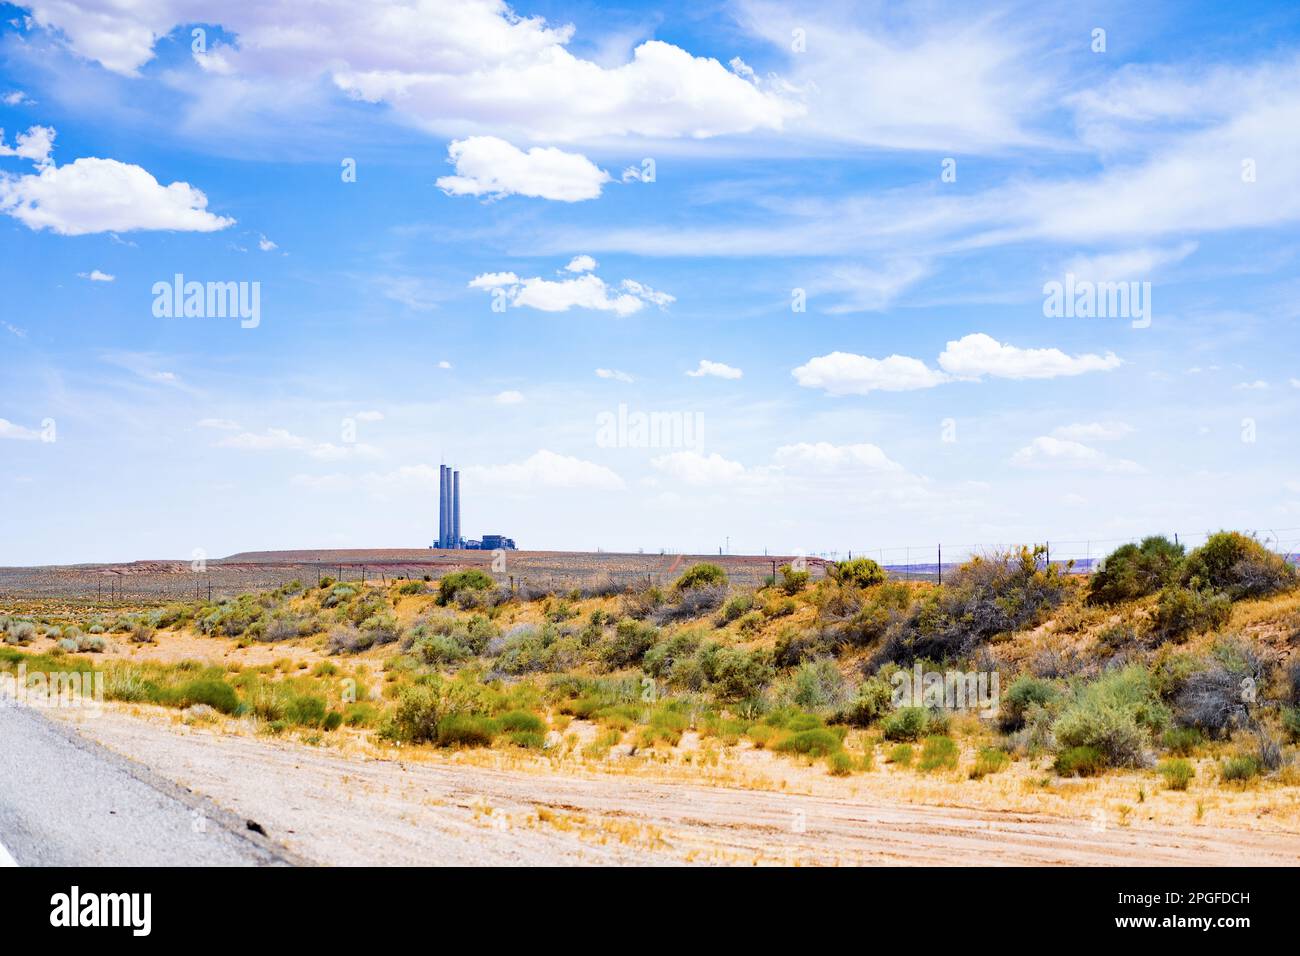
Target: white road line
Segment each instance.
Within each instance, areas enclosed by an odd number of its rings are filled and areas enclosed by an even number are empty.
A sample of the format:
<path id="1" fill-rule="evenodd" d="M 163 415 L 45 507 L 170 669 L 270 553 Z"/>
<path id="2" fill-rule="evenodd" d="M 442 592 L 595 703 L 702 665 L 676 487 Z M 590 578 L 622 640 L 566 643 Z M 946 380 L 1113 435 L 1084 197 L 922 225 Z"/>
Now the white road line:
<path id="1" fill-rule="evenodd" d="M 20 866 L 1 842 L 0 844 L 0 868 L 12 868 Z"/>

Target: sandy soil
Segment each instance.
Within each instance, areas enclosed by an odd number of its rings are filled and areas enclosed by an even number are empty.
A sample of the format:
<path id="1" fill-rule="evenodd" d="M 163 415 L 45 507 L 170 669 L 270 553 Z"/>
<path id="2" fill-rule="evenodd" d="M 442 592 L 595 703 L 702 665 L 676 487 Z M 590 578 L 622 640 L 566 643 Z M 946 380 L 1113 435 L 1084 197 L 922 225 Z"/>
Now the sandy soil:
<path id="1" fill-rule="evenodd" d="M 835 794 L 832 779 L 806 792 L 752 789 L 652 777 L 649 773 L 559 773 L 537 764 L 488 766 L 450 757 L 420 755 L 418 759 L 381 759 L 238 734 L 110 709 L 93 718 L 80 711 L 55 712 L 87 736 L 263 826 L 270 836 L 309 860 L 332 865 L 632 864 L 941 865 L 1079 864 L 1152 865 L 1295 865 L 1300 862 L 1300 834 L 1263 822 L 1256 829 L 1201 823 L 1169 824 L 1135 814 L 1120 821 L 1103 814 L 1071 816 L 976 807 L 907 804 L 888 788 L 857 787 Z"/>

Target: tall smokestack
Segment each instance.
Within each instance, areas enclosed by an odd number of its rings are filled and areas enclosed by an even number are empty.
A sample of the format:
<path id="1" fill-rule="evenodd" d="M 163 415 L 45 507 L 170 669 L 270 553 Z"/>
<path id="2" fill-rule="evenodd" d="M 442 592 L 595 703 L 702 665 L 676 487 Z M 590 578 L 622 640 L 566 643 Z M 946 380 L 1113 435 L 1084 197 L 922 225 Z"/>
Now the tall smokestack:
<path id="1" fill-rule="evenodd" d="M 448 504 L 447 469 L 446 465 L 440 465 L 439 488 L 439 523 L 438 548 L 445 548 L 447 544 L 448 530 Z"/>
<path id="2" fill-rule="evenodd" d="M 453 487 L 452 502 L 453 516 L 452 520 L 453 548 L 461 548 L 460 507 L 460 493 L 459 470 L 453 473 Z"/>

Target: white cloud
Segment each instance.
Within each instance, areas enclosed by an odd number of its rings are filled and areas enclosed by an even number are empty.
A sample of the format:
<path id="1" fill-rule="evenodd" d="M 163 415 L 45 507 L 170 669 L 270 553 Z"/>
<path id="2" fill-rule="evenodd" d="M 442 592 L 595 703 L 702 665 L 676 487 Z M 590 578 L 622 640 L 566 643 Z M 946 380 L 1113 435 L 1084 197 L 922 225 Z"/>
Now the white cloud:
<path id="1" fill-rule="evenodd" d="M 1199 247 L 1191 240 L 1172 247 L 1144 247 L 1088 256 L 1077 256 L 1065 263 L 1064 272 L 1073 274 L 1079 279 L 1094 282 L 1111 282 L 1137 280 L 1150 281 L 1154 272 L 1167 265 L 1176 264 L 1186 258 Z"/>
<path id="2" fill-rule="evenodd" d="M 437 368 L 444 370 L 449 370 L 453 368 L 452 363 L 446 360 L 442 360 L 437 363 Z"/>
<path id="3" fill-rule="evenodd" d="M 0 130 L 0 157 L 15 157 L 30 160 L 39 167 L 45 167 L 51 162 L 50 158 L 56 133 L 53 128 L 37 125 L 31 127 L 24 133 L 17 134 L 14 147 L 5 146 L 3 130 Z"/>
<path id="4" fill-rule="evenodd" d="M 1263 380 L 1256 380 L 1252 381 L 1239 383 L 1233 387 L 1238 390 L 1267 390 L 1269 386 L 1268 382 Z"/>
<path id="5" fill-rule="evenodd" d="M 589 255 L 582 254 L 574 257 L 565 268 L 565 271 L 573 273 L 591 272 L 597 269 L 598 265 L 597 261 Z"/>
<path id="6" fill-rule="evenodd" d="M 436 184 L 448 194 L 456 196 L 486 196 L 495 199 L 515 195 L 567 202 L 576 202 L 599 197 L 603 186 L 612 177 L 581 154 L 565 152 L 557 148 L 533 147 L 526 152 L 501 139 L 491 136 L 476 136 L 452 142 L 448 148 L 448 161 L 456 168 L 456 175 L 440 177 Z"/>
<path id="7" fill-rule="evenodd" d="M 815 357 L 791 371 L 799 385 L 810 388 L 819 388 L 831 395 L 865 395 L 873 391 L 901 391 L 934 387 L 948 380 L 946 375 L 930 368 L 918 359 L 897 355 L 877 359 L 856 354 L 836 351 L 822 356 Z"/>
<path id="8" fill-rule="evenodd" d="M 6 321 L 0 321 L 0 326 L 10 333 L 20 338 L 26 338 L 26 331 Z"/>
<path id="9" fill-rule="evenodd" d="M 1135 462 L 1123 459 L 1115 459 L 1096 449 L 1078 442 L 1047 436 L 1037 437 L 1027 446 L 1018 450 L 1011 458 L 1012 465 L 1030 468 L 1056 468 L 1121 473 L 1136 473 L 1142 470 Z"/>
<path id="10" fill-rule="evenodd" d="M 264 235 L 260 235 L 258 244 L 261 251 L 267 252 L 275 250 L 277 248 L 277 244 L 269 239 Z"/>
<path id="11" fill-rule="evenodd" d="M 497 404 L 504 405 L 510 405 L 519 404 L 524 402 L 524 397 L 521 392 L 513 390 L 507 390 L 499 393 L 495 396 L 494 400 Z"/>
<path id="12" fill-rule="evenodd" d="M 115 276 L 111 274 L 105 273 L 98 269 L 91 270 L 93 271 L 77 273 L 78 277 L 95 282 L 111 282 L 115 281 Z"/>
<path id="13" fill-rule="evenodd" d="M 31 440 L 37 440 L 41 437 L 38 432 L 16 424 L 0 417 L 0 439 Z"/>
<path id="14" fill-rule="evenodd" d="M 211 78 L 270 91 L 282 88 L 287 78 L 325 77 L 354 100 L 387 104 L 403 118 L 436 132 L 459 136 L 489 132 L 520 141 L 570 142 L 628 135 L 695 138 L 760 129 L 777 129 L 802 110 L 790 97 L 739 77 L 713 58 L 697 57 L 672 44 L 652 39 L 637 46 L 627 62 L 607 67 L 571 54 L 572 25 L 549 26 L 540 16 L 519 16 L 502 0 L 377 0 L 360 6 L 348 0 L 323 0 L 313 5 L 310 30 L 285 27 L 301 19 L 301 9 L 286 0 L 232 0 L 223 4 L 219 18 L 222 28 L 236 37 L 234 45 L 211 41 L 198 62 Z M 153 58 L 156 40 L 206 15 L 180 0 L 106 6 L 87 0 L 31 0 L 34 22 L 59 31 L 74 51 L 130 77 Z"/>
<path id="15" fill-rule="evenodd" d="M 693 377 L 714 377 L 733 380 L 739 379 L 744 375 L 742 370 L 726 364 L 705 359 L 701 359 L 696 369 L 686 371 L 687 375 Z"/>
<path id="16" fill-rule="evenodd" d="M 600 378 L 617 381 L 625 383 L 630 383 L 634 381 L 633 377 L 628 373 L 615 369 L 597 368 L 595 371 L 596 376 Z"/>
<path id="17" fill-rule="evenodd" d="M 726 459 L 717 453 L 707 455 L 694 451 L 679 451 L 651 459 L 651 465 L 674 481 L 687 485 L 698 486 L 729 484 L 742 480 L 746 475 L 745 467 L 740 463 Z"/>
<path id="18" fill-rule="evenodd" d="M 197 422 L 198 427 L 228 431 L 239 431 L 241 427 L 238 423 L 230 419 L 216 418 L 204 418 Z"/>
<path id="19" fill-rule="evenodd" d="M 624 487 L 624 482 L 615 472 L 603 466 L 584 460 L 543 449 L 521 462 L 492 466 L 477 466 L 465 470 L 477 480 L 492 486 L 517 489 L 523 491 L 538 488 L 616 490 Z"/>
<path id="20" fill-rule="evenodd" d="M 807 468 L 816 471 L 828 472 L 844 469 L 878 472 L 897 472 L 902 470 L 902 466 L 889 458 L 877 445 L 864 443 L 837 446 L 828 442 L 800 443 L 779 447 L 775 454 L 775 461 L 784 467 Z"/>
<path id="21" fill-rule="evenodd" d="M 1126 422 L 1093 422 L 1089 423 L 1078 423 L 1057 427 L 1052 433 L 1054 437 L 1078 442 L 1119 440 L 1133 433 L 1133 427 Z"/>
<path id="22" fill-rule="evenodd" d="M 4 95 L 0 99 L 6 106 L 17 106 L 32 102 L 31 98 L 22 90 L 15 90 Z"/>
<path id="23" fill-rule="evenodd" d="M 944 371 L 957 378 L 977 379 L 984 375 L 1013 379 L 1034 379 L 1076 375 L 1094 371 L 1104 371 L 1116 368 L 1123 362 L 1109 351 L 1105 356 L 1086 354 L 1072 357 L 1056 348 L 1026 349 L 1000 343 L 987 334 L 974 333 L 949 343 L 937 361 Z"/>
<path id="24" fill-rule="evenodd" d="M 830 293 L 839 296 L 839 300 L 824 310 L 827 314 L 843 314 L 884 310 L 901 294 L 930 273 L 928 263 L 915 259 L 897 259 L 889 261 L 876 270 L 852 264 L 840 265 L 832 268 L 827 275 L 812 285 L 809 290 L 810 294 Z"/>
<path id="25" fill-rule="evenodd" d="M 232 225 L 235 220 L 206 212 L 207 196 L 187 183 L 176 182 L 164 187 L 143 168 L 109 159 L 83 158 L 63 166 L 46 166 L 38 174 L 0 177 L 0 209 L 34 230 L 48 229 L 62 235 L 81 235 L 104 232 L 126 232 L 135 230 L 216 231 Z"/>
<path id="26" fill-rule="evenodd" d="M 570 279 L 551 280 L 539 277 L 521 278 L 512 272 L 480 274 L 468 283 L 469 287 L 488 291 L 503 290 L 509 303 L 515 307 L 526 307 L 548 312 L 562 312 L 575 308 L 612 312 L 620 317 L 637 313 L 648 303 L 663 308 L 675 301 L 674 297 L 666 293 L 658 292 L 634 280 L 626 279 L 615 289 L 593 273 L 587 272 Z"/>

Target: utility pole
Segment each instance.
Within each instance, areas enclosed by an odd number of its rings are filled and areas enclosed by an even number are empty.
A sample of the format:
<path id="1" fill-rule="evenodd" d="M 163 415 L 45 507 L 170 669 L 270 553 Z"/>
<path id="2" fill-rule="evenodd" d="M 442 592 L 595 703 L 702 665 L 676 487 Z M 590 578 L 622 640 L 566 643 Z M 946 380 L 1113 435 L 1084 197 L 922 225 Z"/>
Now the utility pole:
<path id="1" fill-rule="evenodd" d="M 942 547 L 940 542 L 938 545 L 938 561 L 937 565 L 938 577 L 938 583 L 942 585 Z"/>

